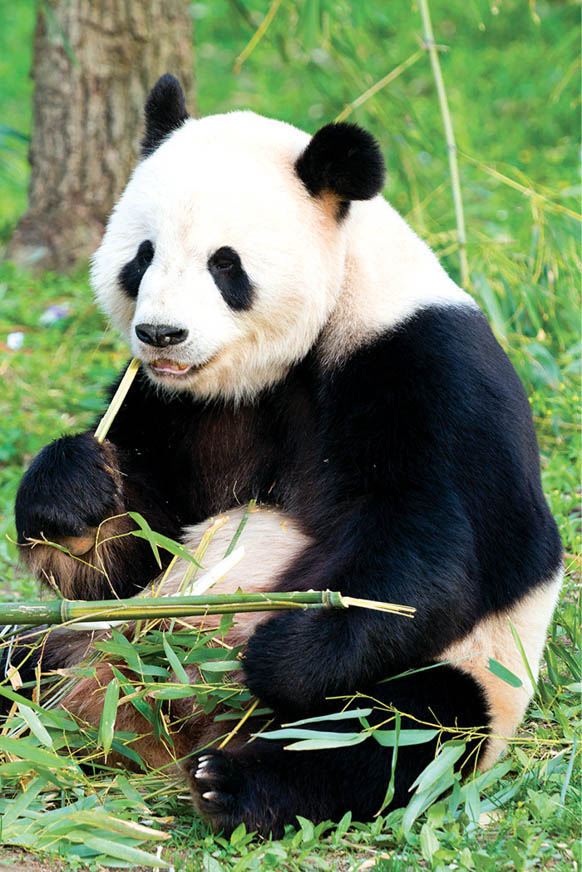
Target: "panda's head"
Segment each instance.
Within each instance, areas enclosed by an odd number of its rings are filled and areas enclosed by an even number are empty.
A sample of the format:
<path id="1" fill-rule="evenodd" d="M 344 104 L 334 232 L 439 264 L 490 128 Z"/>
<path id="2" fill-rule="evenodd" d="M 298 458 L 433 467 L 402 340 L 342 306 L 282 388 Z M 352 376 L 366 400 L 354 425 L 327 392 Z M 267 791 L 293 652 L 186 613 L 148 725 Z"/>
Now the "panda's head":
<path id="1" fill-rule="evenodd" d="M 377 144 L 367 132 L 348 124 L 327 125 L 312 137 L 292 126 L 244 111 L 198 119 L 188 117 L 180 84 L 168 74 L 157 82 L 146 103 L 146 129 L 141 159 L 114 211 L 92 266 L 92 283 L 99 302 L 122 333 L 154 382 L 169 389 L 188 391 L 201 398 L 249 399 L 278 380 L 311 349 L 334 308 L 344 280 L 346 239 L 344 227 L 350 201 L 373 198 L 382 188 L 385 167 Z"/>

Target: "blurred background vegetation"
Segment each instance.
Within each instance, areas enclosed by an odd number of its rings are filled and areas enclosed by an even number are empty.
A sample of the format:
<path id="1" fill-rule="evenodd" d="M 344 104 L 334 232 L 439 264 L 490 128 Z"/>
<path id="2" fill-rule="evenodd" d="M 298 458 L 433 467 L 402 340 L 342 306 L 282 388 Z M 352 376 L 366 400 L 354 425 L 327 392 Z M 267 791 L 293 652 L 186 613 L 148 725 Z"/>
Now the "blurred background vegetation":
<path id="1" fill-rule="evenodd" d="M 580 535 L 579 405 L 580 349 L 580 180 L 579 147 L 580 114 L 579 3 L 566 0 L 431 0 L 432 21 L 456 137 L 467 233 L 468 289 L 477 297 L 527 387 L 540 442 L 544 486 L 564 539 L 568 577 L 553 631 L 554 643 L 571 623 L 579 571 Z M 312 131 L 341 115 L 370 129 L 381 142 L 388 168 L 385 195 L 435 250 L 453 277 L 460 281 L 457 227 L 442 119 L 428 54 L 423 48 L 420 10 L 412 0 L 212 0 L 191 3 L 195 60 L 196 106 L 202 115 L 246 107 Z M 128 355 L 92 304 L 85 266 L 68 276 L 45 273 L 38 278 L 6 262 L 0 266 L 0 377 L 5 385 L 0 398 L 0 575 L 3 595 L 30 597 L 33 586 L 16 565 L 12 508 L 19 477 L 35 452 L 50 439 L 88 426 L 103 408 L 103 390 Z M 32 84 L 29 74 L 36 7 L 27 0 L 0 0 L 0 241 L 7 242 L 27 202 L 27 140 L 30 133 Z M 572 699 L 544 712 L 563 731 L 574 727 Z M 571 844 L 555 851 L 559 868 L 571 868 Z M 525 857 L 539 826 L 523 836 Z M 555 687 L 580 679 L 563 674 Z M 259 41 L 255 35 L 267 16 L 268 26 Z M 540 733 L 540 756 L 547 752 Z"/>

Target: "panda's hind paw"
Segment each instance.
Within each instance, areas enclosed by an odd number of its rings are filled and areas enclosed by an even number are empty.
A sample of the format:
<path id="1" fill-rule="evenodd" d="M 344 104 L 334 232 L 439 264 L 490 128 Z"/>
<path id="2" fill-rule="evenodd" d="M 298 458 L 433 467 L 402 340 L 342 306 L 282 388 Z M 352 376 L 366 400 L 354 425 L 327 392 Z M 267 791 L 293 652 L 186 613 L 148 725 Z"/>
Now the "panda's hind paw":
<path id="1" fill-rule="evenodd" d="M 189 771 L 191 787 L 194 803 L 201 816 L 209 821 L 216 831 L 222 830 L 228 833 L 237 825 L 238 796 L 242 783 L 241 765 L 231 756 L 216 751 L 202 755 L 195 759 Z"/>

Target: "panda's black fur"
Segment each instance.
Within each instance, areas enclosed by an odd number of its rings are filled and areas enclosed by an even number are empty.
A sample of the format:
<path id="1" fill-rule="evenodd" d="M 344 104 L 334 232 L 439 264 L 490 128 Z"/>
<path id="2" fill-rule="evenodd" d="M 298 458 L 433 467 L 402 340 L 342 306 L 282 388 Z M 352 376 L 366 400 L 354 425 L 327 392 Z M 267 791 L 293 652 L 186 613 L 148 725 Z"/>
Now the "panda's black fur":
<path id="1" fill-rule="evenodd" d="M 486 729 L 492 718 L 492 700 L 468 670 L 447 664 L 382 683 L 384 679 L 433 664 L 477 626 L 509 612 L 559 572 L 562 544 L 541 490 L 538 450 L 526 394 L 508 359 L 476 306 L 436 305 L 422 307 L 390 329 L 377 334 L 332 365 L 323 366 L 316 344 L 284 377 L 249 400 L 196 398 L 187 392 L 163 392 L 140 372 L 101 448 L 89 433 L 62 439 L 43 449 L 23 478 L 15 505 L 19 540 L 82 536 L 105 518 L 131 510 L 142 513 L 157 531 L 177 539 L 184 528 L 253 498 L 263 505 L 277 506 L 311 537 L 297 561 L 273 582 L 276 590 L 332 589 L 353 596 L 416 606 L 414 620 L 362 610 L 284 613 L 257 626 L 245 649 L 244 668 L 248 687 L 282 722 L 331 710 L 328 698 L 360 691 L 421 721 Z M 247 744 L 240 739 L 224 752 L 210 752 L 192 764 L 191 777 L 196 804 L 218 829 L 232 830 L 238 824 L 277 834 L 300 813 L 315 820 L 336 819 L 348 810 L 367 820 L 380 808 L 390 774 L 392 751 L 370 740 L 353 748 L 304 753 L 285 752 L 279 742 L 260 740 Z M 297 171 L 311 197 L 330 190 L 338 202 L 371 197 L 381 188 L 384 162 L 372 138 L 351 125 L 335 125 L 317 133 L 297 163 Z M 145 587 L 158 572 L 148 544 L 132 536 L 107 552 L 109 575 L 118 596 L 131 596 Z M 183 99 L 166 76 L 149 99 L 144 154 L 151 154 L 186 118 Z M 54 571 L 67 596 L 94 600 L 112 595 L 104 577 L 81 565 L 65 578 L 47 556 L 35 563 L 35 549 L 23 549 L 39 573 Z M 405 803 L 409 785 L 435 754 L 434 743 L 399 749 L 394 803 Z M 135 266 L 120 285 L 135 297 Z M 353 722 L 339 722 L 337 729 L 353 729 Z"/>

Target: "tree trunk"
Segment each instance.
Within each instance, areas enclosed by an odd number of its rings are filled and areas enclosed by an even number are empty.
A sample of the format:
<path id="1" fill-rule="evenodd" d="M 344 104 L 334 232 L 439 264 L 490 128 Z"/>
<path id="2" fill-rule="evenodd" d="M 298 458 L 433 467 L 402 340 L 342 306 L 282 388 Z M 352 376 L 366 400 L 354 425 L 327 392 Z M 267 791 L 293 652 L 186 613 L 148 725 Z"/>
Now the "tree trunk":
<path id="1" fill-rule="evenodd" d="M 87 257 L 97 246 L 108 214 L 124 186 L 139 153 L 139 144 L 143 130 L 143 107 L 149 89 L 163 72 L 172 72 L 181 80 L 187 96 L 193 91 L 192 25 L 188 0 L 47 0 L 39 4 L 34 43 L 33 79 L 35 84 L 33 130 L 29 154 L 31 170 L 28 212 L 21 218 L 6 255 L 22 265 L 62 270 Z"/>

